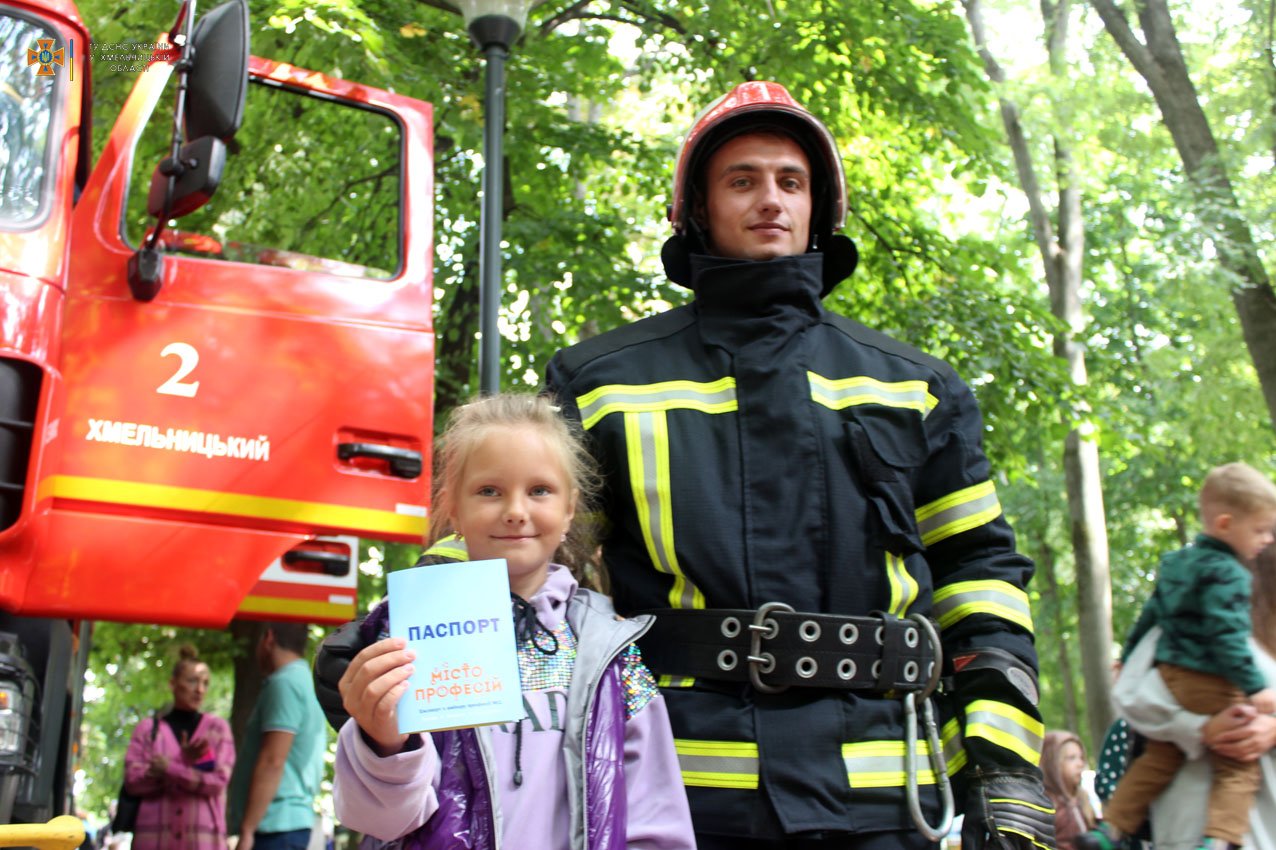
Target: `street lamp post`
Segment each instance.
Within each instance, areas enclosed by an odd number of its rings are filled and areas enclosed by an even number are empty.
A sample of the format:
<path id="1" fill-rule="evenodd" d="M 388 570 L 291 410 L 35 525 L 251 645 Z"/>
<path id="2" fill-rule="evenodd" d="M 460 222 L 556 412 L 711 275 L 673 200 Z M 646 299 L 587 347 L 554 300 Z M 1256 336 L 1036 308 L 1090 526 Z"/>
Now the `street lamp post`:
<path id="1" fill-rule="evenodd" d="M 505 118 L 505 83 L 504 66 L 510 47 L 522 31 L 531 0 L 460 0 L 458 4 L 472 40 L 485 57 L 486 71 L 484 127 L 484 159 L 480 246 L 480 326 L 479 373 L 481 394 L 488 395 L 498 391 L 500 382 L 498 311 L 501 294 L 501 238 L 503 191 L 503 130 Z"/>

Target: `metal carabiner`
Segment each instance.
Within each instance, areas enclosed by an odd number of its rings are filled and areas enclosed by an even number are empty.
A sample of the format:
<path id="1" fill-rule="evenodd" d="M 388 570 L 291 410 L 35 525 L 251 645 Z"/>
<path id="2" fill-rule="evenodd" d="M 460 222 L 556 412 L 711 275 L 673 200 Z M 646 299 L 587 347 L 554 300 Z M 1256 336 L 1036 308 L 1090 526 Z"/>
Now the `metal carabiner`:
<path id="1" fill-rule="evenodd" d="M 928 840 L 934 842 L 941 841 L 950 830 L 954 816 L 954 802 L 952 789 L 947 772 L 946 760 L 930 697 L 938 684 L 942 660 L 942 651 L 937 633 L 929 619 L 919 614 L 914 614 L 909 617 L 918 623 L 927 636 L 935 655 L 925 688 L 919 692 L 908 692 L 904 698 L 906 749 L 905 765 L 907 802 L 910 814 L 919 832 Z M 921 809 L 918 786 L 917 749 L 917 701 L 920 696 L 922 704 L 922 721 L 926 731 L 930 765 L 942 803 L 940 822 L 934 828 L 927 822 Z"/>

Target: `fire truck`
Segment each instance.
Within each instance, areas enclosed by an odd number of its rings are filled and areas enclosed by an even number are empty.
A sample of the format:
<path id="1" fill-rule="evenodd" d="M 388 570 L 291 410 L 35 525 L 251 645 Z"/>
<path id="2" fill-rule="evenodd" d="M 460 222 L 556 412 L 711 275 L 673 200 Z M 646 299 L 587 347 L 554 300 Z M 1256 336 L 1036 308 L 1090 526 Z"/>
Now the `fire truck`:
<path id="1" fill-rule="evenodd" d="M 354 616 L 358 538 L 418 542 L 427 521 L 433 388 L 432 273 L 432 114 L 427 103 L 250 55 L 247 5 L 235 0 L 197 16 L 190 0 L 170 32 L 123 44 L 93 43 L 72 0 L 0 0 L 0 823 L 43 821 L 65 810 L 90 622 L 100 620 L 222 628 L 235 617 L 337 623 Z M 91 160 L 90 79 L 134 72 L 137 79 L 95 165 Z"/>

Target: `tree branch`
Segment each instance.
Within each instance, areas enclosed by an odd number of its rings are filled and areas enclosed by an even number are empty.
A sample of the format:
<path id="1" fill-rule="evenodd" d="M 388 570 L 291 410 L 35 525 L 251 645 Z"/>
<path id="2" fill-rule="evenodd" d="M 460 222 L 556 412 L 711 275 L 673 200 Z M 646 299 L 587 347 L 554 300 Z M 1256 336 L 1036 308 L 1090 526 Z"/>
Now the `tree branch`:
<path id="1" fill-rule="evenodd" d="M 970 25 L 977 52 L 983 62 L 987 76 L 997 87 L 1005 83 L 1005 73 L 987 46 L 986 32 L 983 21 L 980 0 L 963 0 L 967 19 Z"/>
<path id="2" fill-rule="evenodd" d="M 340 190 L 333 194 L 333 199 L 327 206 L 315 213 L 301 228 L 302 232 L 307 231 L 314 227 L 320 219 L 339 204 L 354 187 L 367 182 L 380 182 L 384 177 L 397 173 L 401 164 L 396 160 L 383 170 L 352 179 L 341 186 Z"/>
<path id="3" fill-rule="evenodd" d="M 459 15 L 461 14 L 460 10 L 454 5 L 444 0 L 418 0 L 422 5 Z"/>
<path id="4" fill-rule="evenodd" d="M 592 0 L 577 0 L 579 1 L 565 8 L 539 26 L 539 31 L 543 36 L 570 21 L 579 19 L 586 16 L 582 13 L 591 4 Z"/>
<path id="5" fill-rule="evenodd" d="M 1276 0 L 1269 0 L 1267 11 L 1266 43 L 1263 48 L 1263 53 L 1267 60 L 1269 73 L 1268 78 L 1269 95 L 1271 99 L 1271 106 L 1270 111 L 1272 119 L 1273 133 L 1272 149 L 1273 157 L 1276 158 Z"/>
<path id="6" fill-rule="evenodd" d="M 686 27 L 674 16 L 648 8 L 642 4 L 631 0 L 621 0 L 620 5 L 641 16 L 645 19 L 654 22 L 659 26 L 677 33 L 681 36 L 687 36 Z"/>
<path id="7" fill-rule="evenodd" d="M 884 248 L 891 264 L 905 283 L 906 288 L 911 288 L 912 283 L 907 270 L 897 259 L 897 254 L 908 254 L 922 258 L 927 257 L 926 252 L 920 249 L 905 249 L 897 246 L 888 241 L 884 234 L 878 229 L 854 207 L 848 208 L 848 214 L 858 222 L 862 228 L 871 234 L 875 242 Z"/>
<path id="8" fill-rule="evenodd" d="M 1043 202 L 1040 181 L 1037 177 L 1017 104 L 999 92 L 998 99 L 1001 115 L 1022 189 L 1030 206 L 1030 219 L 1052 293 L 1057 290 L 1056 282 L 1055 261 L 1060 250 L 1051 222 L 1050 213 Z M 1005 80 L 1005 74 L 988 48 L 982 14 L 981 0 L 963 0 L 977 51 L 983 60 L 987 75 L 997 88 L 1003 89 Z"/>
<path id="9" fill-rule="evenodd" d="M 1119 47 L 1139 72 L 1145 77 L 1156 74 L 1155 63 L 1151 53 L 1132 30 L 1123 10 L 1119 9 L 1113 0 L 1090 0 L 1090 4 L 1095 8 L 1104 24 L 1105 28 L 1117 43 Z"/>
<path id="10" fill-rule="evenodd" d="M 676 17 L 650 8 L 641 3 L 630 0 L 620 0 L 613 5 L 630 13 L 635 17 L 627 17 L 613 12 L 589 11 L 594 0 L 578 0 L 541 24 L 538 30 L 544 35 L 572 20 L 590 20 L 611 21 L 632 26 L 649 33 L 658 30 L 667 30 L 685 38 L 686 28 Z"/>

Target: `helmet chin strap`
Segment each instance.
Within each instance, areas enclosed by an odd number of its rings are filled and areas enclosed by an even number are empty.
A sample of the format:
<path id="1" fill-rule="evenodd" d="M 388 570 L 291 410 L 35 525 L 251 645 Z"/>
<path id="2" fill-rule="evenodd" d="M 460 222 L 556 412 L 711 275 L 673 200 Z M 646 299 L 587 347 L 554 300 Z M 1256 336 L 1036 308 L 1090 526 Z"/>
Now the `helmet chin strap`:
<path id="1" fill-rule="evenodd" d="M 694 253 L 697 248 L 704 253 L 712 253 L 710 243 L 707 232 L 701 225 L 694 213 L 687 216 L 687 235 L 692 238 L 690 244 Z"/>

